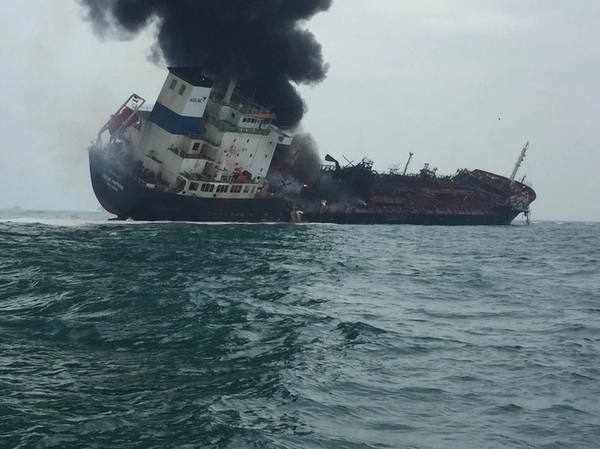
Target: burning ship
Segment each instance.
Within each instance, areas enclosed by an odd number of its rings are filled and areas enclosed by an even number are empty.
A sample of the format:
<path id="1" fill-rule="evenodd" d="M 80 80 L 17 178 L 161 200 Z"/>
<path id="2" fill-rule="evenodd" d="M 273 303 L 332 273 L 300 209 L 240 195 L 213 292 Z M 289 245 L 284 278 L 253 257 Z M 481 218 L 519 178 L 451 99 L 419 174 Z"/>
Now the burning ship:
<path id="1" fill-rule="evenodd" d="M 526 145 L 509 178 L 481 170 L 459 170 L 454 176 L 442 177 L 427 166 L 417 174 L 407 174 L 408 163 L 403 172 L 376 173 L 369 159 L 342 167 L 336 159 L 327 154 L 326 162 L 310 179 L 293 179 L 288 167 L 273 162 L 279 152 L 289 151 L 294 135 L 276 125 L 276 115 L 269 109 L 242 95 L 234 81 L 220 87 L 195 67 L 171 67 L 156 103 L 148 109 L 145 99 L 133 93 L 101 128 L 95 143 L 89 149 L 89 165 L 94 192 L 103 208 L 120 219 L 249 222 L 325 222 L 351 224 L 493 225 L 510 224 L 521 212 L 528 217 L 529 205 L 537 198 L 533 188 L 514 179 L 527 151 Z"/>

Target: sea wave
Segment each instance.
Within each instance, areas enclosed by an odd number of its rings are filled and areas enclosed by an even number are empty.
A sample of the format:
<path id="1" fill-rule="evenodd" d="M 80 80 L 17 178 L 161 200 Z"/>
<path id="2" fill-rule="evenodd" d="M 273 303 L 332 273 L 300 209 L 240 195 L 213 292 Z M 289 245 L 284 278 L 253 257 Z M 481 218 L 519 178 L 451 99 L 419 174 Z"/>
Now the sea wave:
<path id="1" fill-rule="evenodd" d="M 104 215 L 47 213 L 0 217 L 0 434 L 5 447 L 122 448 L 196 447 L 217 448 L 259 447 L 266 448 L 496 448 L 547 447 L 567 441 L 570 447 L 595 448 L 600 434 L 600 345 L 598 319 L 600 224 L 543 223 L 514 227 L 459 228 L 396 226 L 271 225 L 107 222 Z"/>

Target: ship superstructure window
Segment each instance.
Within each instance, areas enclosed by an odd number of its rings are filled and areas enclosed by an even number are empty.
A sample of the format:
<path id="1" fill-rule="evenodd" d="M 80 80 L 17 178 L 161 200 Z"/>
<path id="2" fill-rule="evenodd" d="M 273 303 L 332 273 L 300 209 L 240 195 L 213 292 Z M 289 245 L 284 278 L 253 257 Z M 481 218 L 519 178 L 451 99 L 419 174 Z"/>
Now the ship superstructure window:
<path id="1" fill-rule="evenodd" d="M 177 80 L 175 79 L 173 79 L 170 85 L 170 89 L 172 90 L 176 90 L 175 89 L 177 85 Z"/>
<path id="2" fill-rule="evenodd" d="M 184 96 L 183 95 L 186 89 L 186 85 L 184 84 L 183 83 L 179 90 L 179 95 L 180 95 Z"/>
<path id="3" fill-rule="evenodd" d="M 242 186 L 240 185 L 233 185 L 231 188 L 231 193 L 240 193 L 242 189 Z"/>
<path id="4" fill-rule="evenodd" d="M 229 185 L 218 185 L 217 188 L 217 193 L 227 193 Z"/>
<path id="5" fill-rule="evenodd" d="M 193 144 L 192 151 L 198 151 L 200 147 L 200 142 L 196 142 Z"/>
<path id="6" fill-rule="evenodd" d="M 190 191 L 197 191 L 199 186 L 199 183 L 195 182 L 191 182 L 189 188 Z"/>
<path id="7" fill-rule="evenodd" d="M 204 183 L 203 185 L 202 183 L 201 191 L 204 192 L 213 192 L 215 188 L 215 185 L 213 184 Z"/>
<path id="8" fill-rule="evenodd" d="M 261 126 L 264 124 L 265 125 L 269 123 L 265 121 L 259 119 L 246 117 L 246 118 L 242 119 L 243 123 L 258 124 Z"/>
<path id="9" fill-rule="evenodd" d="M 246 185 L 243 190 L 244 193 L 249 193 L 250 191 L 250 186 L 248 185 Z"/>

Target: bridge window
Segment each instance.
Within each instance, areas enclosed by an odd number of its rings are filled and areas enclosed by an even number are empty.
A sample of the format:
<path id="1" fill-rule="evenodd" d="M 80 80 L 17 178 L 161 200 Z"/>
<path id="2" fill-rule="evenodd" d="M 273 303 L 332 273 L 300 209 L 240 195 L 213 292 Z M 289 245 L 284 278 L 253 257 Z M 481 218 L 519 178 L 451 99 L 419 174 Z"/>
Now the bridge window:
<path id="1" fill-rule="evenodd" d="M 243 190 L 244 193 L 249 193 L 250 191 L 250 186 L 248 185 L 246 185 Z"/>
<path id="2" fill-rule="evenodd" d="M 177 81 L 178 80 L 174 79 L 171 81 L 170 88 L 171 90 L 175 90 L 175 89 L 177 85 Z"/>
<path id="3" fill-rule="evenodd" d="M 215 188 L 215 185 L 213 184 L 204 183 L 203 185 L 202 183 L 201 191 L 204 192 L 213 192 Z"/>
<path id="4" fill-rule="evenodd" d="M 184 84 L 183 83 L 179 90 L 179 95 L 180 95 L 184 96 L 183 95 L 186 89 L 186 85 Z"/>
<path id="5" fill-rule="evenodd" d="M 196 142 L 193 144 L 192 151 L 198 151 L 200 147 L 200 143 L 198 142 Z"/>
<path id="6" fill-rule="evenodd" d="M 191 182 L 189 188 L 190 191 L 197 191 L 199 186 L 199 183 L 193 182 Z"/>
<path id="7" fill-rule="evenodd" d="M 242 189 L 242 186 L 240 185 L 233 185 L 231 188 L 231 193 L 240 193 Z"/>
<path id="8" fill-rule="evenodd" d="M 220 185 L 218 186 L 217 187 L 217 193 L 227 193 L 229 185 Z"/>

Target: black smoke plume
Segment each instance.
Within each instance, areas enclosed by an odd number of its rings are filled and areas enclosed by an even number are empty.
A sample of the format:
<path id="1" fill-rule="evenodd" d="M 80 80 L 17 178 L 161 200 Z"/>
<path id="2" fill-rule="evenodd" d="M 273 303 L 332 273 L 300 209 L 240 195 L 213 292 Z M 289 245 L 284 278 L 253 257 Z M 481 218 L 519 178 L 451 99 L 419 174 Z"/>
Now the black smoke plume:
<path id="1" fill-rule="evenodd" d="M 304 212 L 318 212 L 323 206 L 325 198 L 329 212 L 344 212 L 356 207 L 364 205 L 364 200 L 351 189 L 357 185 L 350 185 L 338 176 L 338 170 L 321 170 L 322 163 L 317 145 L 312 135 L 305 133 L 296 134 L 291 146 L 278 146 L 268 173 L 269 190 L 273 192 L 283 194 L 288 198 L 294 199 L 295 203 L 301 206 Z M 365 192 L 369 190 L 361 187 L 359 191 Z"/>
<path id="2" fill-rule="evenodd" d="M 250 96 L 263 105 L 271 107 L 278 116 L 278 125 L 284 127 L 294 126 L 300 121 L 304 113 L 304 104 L 293 84 L 316 84 L 326 77 L 327 67 L 323 60 L 321 47 L 312 33 L 303 28 L 301 24 L 316 14 L 330 8 L 332 0 L 79 0 L 87 9 L 87 16 L 93 23 L 96 30 L 102 34 L 111 31 L 121 32 L 125 36 L 132 36 L 153 22 L 158 26 L 157 39 L 154 54 L 161 54 L 170 65 L 201 66 L 208 75 L 218 80 L 237 79 L 246 95 Z"/>
<path id="3" fill-rule="evenodd" d="M 278 146 L 271 164 L 271 173 L 277 172 L 288 180 L 292 176 L 301 184 L 314 182 L 320 171 L 321 161 L 317 144 L 312 135 L 308 133 L 300 133 L 295 136 L 290 146 Z"/>

